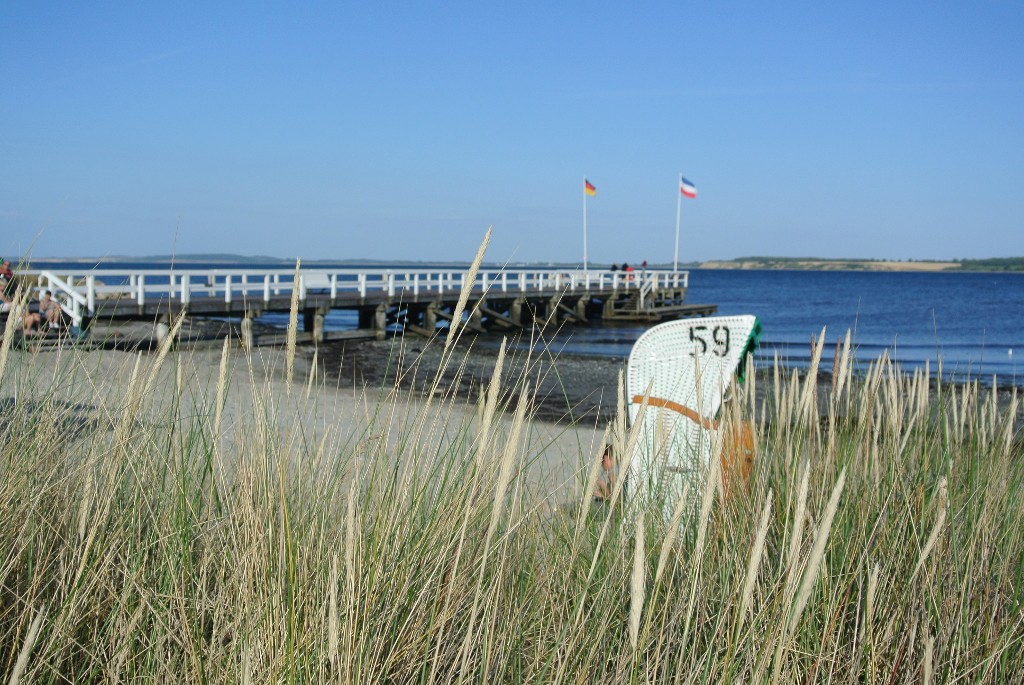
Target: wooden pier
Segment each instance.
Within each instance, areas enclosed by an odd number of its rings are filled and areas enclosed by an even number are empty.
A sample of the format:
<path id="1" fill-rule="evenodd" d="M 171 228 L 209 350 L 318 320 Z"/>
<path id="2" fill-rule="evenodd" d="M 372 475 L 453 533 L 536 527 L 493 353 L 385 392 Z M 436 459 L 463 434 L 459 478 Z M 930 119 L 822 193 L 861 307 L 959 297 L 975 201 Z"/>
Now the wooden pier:
<path id="1" fill-rule="evenodd" d="M 76 327 L 85 332 L 93 321 L 153 321 L 159 334 L 171 318 L 183 312 L 192 317 L 240 318 L 243 340 L 251 344 L 252 320 L 268 312 L 289 312 L 296 297 L 305 338 L 318 342 L 330 339 L 384 337 L 388 331 L 406 331 L 429 337 L 445 330 L 463 290 L 470 292 L 463 320 L 466 328 L 481 333 L 563 323 L 579 324 L 597 321 L 633 321 L 654 322 L 671 318 L 714 314 L 717 305 L 685 303 L 689 272 L 653 269 L 642 272 L 573 272 L 544 268 L 480 270 L 471 284 L 465 272 L 449 269 L 305 269 L 237 269 L 194 270 L 158 269 L 137 270 L 27 271 L 23 274 L 38 278 L 39 287 L 51 290 Z M 358 326 L 350 331 L 324 331 L 324 317 L 332 310 L 357 311 Z"/>

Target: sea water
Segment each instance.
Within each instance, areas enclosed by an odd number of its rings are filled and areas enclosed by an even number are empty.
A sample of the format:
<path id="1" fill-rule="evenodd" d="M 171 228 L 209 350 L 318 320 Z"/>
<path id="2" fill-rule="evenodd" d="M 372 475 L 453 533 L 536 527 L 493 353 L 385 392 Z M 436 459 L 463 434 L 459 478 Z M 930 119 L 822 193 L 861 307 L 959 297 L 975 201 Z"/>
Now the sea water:
<path id="1" fill-rule="evenodd" d="M 777 357 L 785 366 L 806 367 L 811 359 L 811 342 L 825 330 L 826 345 L 822 369 L 830 370 L 836 343 L 850 333 L 855 362 L 860 369 L 886 354 L 907 372 L 927 364 L 934 374 L 941 359 L 944 375 L 952 379 L 979 378 L 989 383 L 996 374 L 998 384 L 1024 384 L 1024 273 L 980 273 L 760 270 L 695 270 L 691 271 L 687 299 L 690 304 L 717 303 L 719 315 L 752 314 L 758 316 L 764 330 L 755 359 L 760 363 L 772 363 Z M 645 327 L 641 325 L 620 325 L 613 327 L 589 327 L 564 329 L 547 342 L 563 353 L 626 357 Z"/>

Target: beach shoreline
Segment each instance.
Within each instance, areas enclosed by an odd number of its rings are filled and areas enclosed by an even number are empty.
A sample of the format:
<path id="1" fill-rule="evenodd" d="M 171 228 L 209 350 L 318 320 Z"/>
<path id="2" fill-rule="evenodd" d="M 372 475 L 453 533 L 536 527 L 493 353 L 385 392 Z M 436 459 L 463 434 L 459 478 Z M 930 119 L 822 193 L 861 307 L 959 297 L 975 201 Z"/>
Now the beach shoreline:
<path id="1" fill-rule="evenodd" d="M 483 344 L 476 336 L 468 336 L 446 353 L 443 339 L 391 336 L 382 340 L 331 341 L 318 346 L 303 344 L 296 349 L 300 369 L 293 382 L 305 385 L 316 363 L 315 379 L 325 390 L 346 392 L 349 396 L 388 395 L 398 390 L 410 401 L 424 401 L 433 387 L 435 395 L 451 396 L 467 408 L 475 405 L 491 382 L 498 355 L 497 336 Z M 549 351 L 528 353 L 517 340 L 509 341 L 501 383 L 505 394 L 517 393 L 524 384 L 529 386 L 532 420 L 559 426 L 601 431 L 614 420 L 619 407 L 618 386 L 625 373 L 627 359 Z M 209 373 L 215 373 L 225 334 L 237 339 L 237 326 L 218 320 L 189 319 L 182 332 L 179 350 L 206 361 L 199 363 Z M 137 322 L 106 327 L 93 337 L 100 342 L 96 354 L 131 354 L 136 351 L 153 352 L 156 348 L 151 325 Z M 819 405 L 825 408 L 832 384 L 832 359 L 827 351 L 817 374 Z M 775 370 L 765 364 L 756 369 L 756 406 L 759 411 L 772 387 Z M 1014 386 L 1001 384 L 995 388 L 1000 408 L 1008 408 L 1013 397 Z M 284 356 L 283 347 L 258 347 L 256 353 L 263 359 Z M 795 371 L 803 383 L 807 370 L 783 366 L 779 372 L 786 383 Z M 231 355 L 237 359 L 245 354 L 233 341 Z M 940 387 L 933 376 L 930 385 L 934 397 Z M 943 381 L 942 387 L 963 387 L 962 383 Z M 283 380 L 284 372 L 278 369 L 276 373 Z M 509 406 L 513 406 L 512 398 L 506 396 Z"/>
<path id="2" fill-rule="evenodd" d="M 508 352 L 503 378 L 509 379 L 503 387 L 513 386 L 515 378 L 529 382 L 535 398 L 534 418 L 558 424 L 581 424 L 603 427 L 615 418 L 618 407 L 618 387 L 620 374 L 624 377 L 627 360 L 609 357 L 535 353 L 528 358 L 522 349 Z M 316 353 L 321 370 L 331 381 L 350 386 L 387 387 L 398 385 L 409 393 L 425 392 L 432 382 L 442 359 L 443 341 L 394 338 L 378 341 L 352 341 L 322 345 Z M 441 388 L 452 389 L 463 402 L 474 403 L 490 382 L 498 355 L 497 349 L 469 343 L 458 344 L 442 375 Z M 818 406 L 825 408 L 832 390 L 833 359 L 822 359 L 817 376 Z M 756 368 L 755 385 L 756 405 L 759 411 L 773 385 L 775 370 L 767 365 Z M 1010 407 L 1016 386 L 1000 384 L 995 389 L 999 406 L 1003 411 Z M 963 390 L 964 383 L 948 381 L 939 384 L 933 376 L 930 382 L 930 392 L 935 399 L 942 388 Z M 801 383 L 806 380 L 807 370 L 782 366 L 779 371 L 783 382 L 790 382 L 795 371 Z M 1019 407 L 1017 424 L 1024 422 L 1024 415 Z M 981 392 L 992 392 L 991 386 L 983 384 Z M 305 355 L 312 362 L 313 351 L 307 348 Z"/>

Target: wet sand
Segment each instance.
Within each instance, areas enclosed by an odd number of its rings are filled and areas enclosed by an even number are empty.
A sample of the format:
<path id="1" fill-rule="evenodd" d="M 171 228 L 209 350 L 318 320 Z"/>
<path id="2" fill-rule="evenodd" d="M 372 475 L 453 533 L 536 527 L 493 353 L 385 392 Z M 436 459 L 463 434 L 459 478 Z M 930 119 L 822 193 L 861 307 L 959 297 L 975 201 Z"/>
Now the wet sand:
<path id="1" fill-rule="evenodd" d="M 541 420 L 566 424 L 603 425 L 614 417 L 619 375 L 625 368 L 625 360 L 597 357 L 534 355 L 530 358 L 524 351 L 511 351 L 506 355 L 502 387 L 509 389 L 521 388 L 521 380 L 527 381 L 535 397 L 534 417 Z M 426 393 L 432 385 L 444 357 L 442 343 L 418 339 L 393 338 L 389 340 L 324 344 L 317 353 L 319 363 L 329 379 L 339 379 L 340 385 L 351 387 L 391 388 L 397 385 L 408 391 Z M 470 344 L 459 344 L 442 370 L 440 389 L 453 389 L 461 399 L 474 402 L 490 383 L 498 356 L 497 350 Z M 306 349 L 306 356 L 311 358 L 312 352 Z"/>

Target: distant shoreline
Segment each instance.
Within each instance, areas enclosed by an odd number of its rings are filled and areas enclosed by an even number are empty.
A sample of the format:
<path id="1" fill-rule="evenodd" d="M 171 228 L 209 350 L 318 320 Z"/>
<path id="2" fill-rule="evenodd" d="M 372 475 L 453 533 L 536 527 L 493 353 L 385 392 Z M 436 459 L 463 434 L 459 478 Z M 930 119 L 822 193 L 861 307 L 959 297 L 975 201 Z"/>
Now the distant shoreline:
<path id="1" fill-rule="evenodd" d="M 968 273 L 991 272 L 1007 273 L 1024 272 L 1024 258 L 1007 258 L 954 261 L 910 261 L 855 259 L 777 258 L 750 258 L 752 259 L 714 260 L 702 262 L 697 269 L 758 270 L 854 271 L 899 272 L 945 272 Z"/>
<path id="2" fill-rule="evenodd" d="M 959 262 L 912 262 L 857 260 L 747 260 L 709 261 L 701 263 L 699 269 L 762 270 L 803 270 L 826 271 L 856 271 L 911 272 L 966 271 Z"/>
<path id="3" fill-rule="evenodd" d="M 802 257 L 744 257 L 734 259 L 712 260 L 679 264 L 681 269 L 845 271 L 973 273 L 977 272 L 1024 273 L 1024 257 L 951 260 L 892 260 Z M 192 253 L 173 256 L 167 255 L 134 257 L 130 256 L 76 257 L 64 258 L 50 257 L 25 260 L 23 268 L 34 268 L 56 263 L 73 264 L 94 264 L 98 267 L 118 268 L 121 264 L 130 263 L 179 264 L 183 263 L 202 264 L 236 265 L 241 268 L 254 265 L 278 265 L 282 267 L 295 267 L 295 258 L 225 254 Z M 341 259 L 320 259 L 302 259 L 303 266 L 314 268 L 327 265 L 334 266 L 341 264 L 351 268 L 442 268 L 459 269 L 468 268 L 469 263 L 460 261 L 398 260 L 385 260 L 361 258 Z M 579 269 L 581 264 L 573 262 L 548 262 L 486 263 L 482 265 L 486 269 L 517 268 L 530 268 Z M 591 271 L 610 269 L 613 265 L 591 262 Z M 668 269 L 670 264 L 650 263 L 651 268 Z"/>

